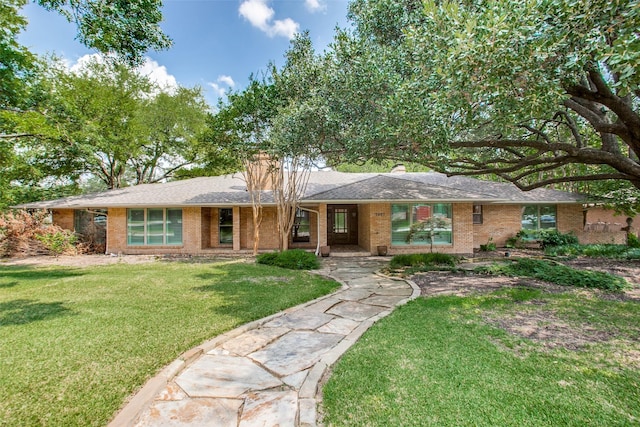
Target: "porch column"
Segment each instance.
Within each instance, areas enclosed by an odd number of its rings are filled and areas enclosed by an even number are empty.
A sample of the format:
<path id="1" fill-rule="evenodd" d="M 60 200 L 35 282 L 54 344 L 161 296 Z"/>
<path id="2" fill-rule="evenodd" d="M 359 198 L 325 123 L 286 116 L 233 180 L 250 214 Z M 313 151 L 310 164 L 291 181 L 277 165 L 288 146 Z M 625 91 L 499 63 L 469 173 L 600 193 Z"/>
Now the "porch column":
<path id="1" fill-rule="evenodd" d="M 319 246 L 327 246 L 327 204 L 320 204 L 318 207 L 319 216 L 318 220 L 319 224 L 319 231 L 320 235 L 318 237 L 319 242 Z"/>
<path id="2" fill-rule="evenodd" d="M 233 215 L 233 251 L 237 251 L 241 249 L 240 228 L 241 228 L 240 207 L 234 206 L 232 211 Z"/>

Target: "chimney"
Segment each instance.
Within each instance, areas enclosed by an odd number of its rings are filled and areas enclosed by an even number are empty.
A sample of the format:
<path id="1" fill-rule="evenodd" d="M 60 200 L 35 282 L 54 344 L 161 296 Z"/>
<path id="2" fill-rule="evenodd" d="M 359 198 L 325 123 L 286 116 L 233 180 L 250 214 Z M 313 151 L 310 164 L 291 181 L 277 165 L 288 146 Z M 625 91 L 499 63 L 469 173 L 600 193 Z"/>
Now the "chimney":
<path id="1" fill-rule="evenodd" d="M 406 169 L 404 165 L 402 164 L 397 164 L 391 169 L 391 173 L 395 173 L 399 174 L 406 173 Z"/>
<path id="2" fill-rule="evenodd" d="M 272 172 L 274 167 L 279 167 L 279 162 L 273 160 L 267 153 L 261 152 L 254 157 L 245 164 L 246 171 L 244 172 L 247 179 L 247 186 L 249 190 L 253 189 L 258 190 L 272 190 L 273 188 Z"/>

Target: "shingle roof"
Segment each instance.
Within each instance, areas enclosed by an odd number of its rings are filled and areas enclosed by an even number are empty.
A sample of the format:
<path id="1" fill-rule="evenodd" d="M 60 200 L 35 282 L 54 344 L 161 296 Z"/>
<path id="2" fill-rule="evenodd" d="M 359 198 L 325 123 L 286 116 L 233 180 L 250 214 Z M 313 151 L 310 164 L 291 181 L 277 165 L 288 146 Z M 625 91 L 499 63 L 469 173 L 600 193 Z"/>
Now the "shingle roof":
<path id="1" fill-rule="evenodd" d="M 387 174 L 365 173 L 344 173 L 333 171 L 313 171 L 310 176 L 303 201 L 314 202 L 387 201 L 474 201 L 486 203 L 580 203 L 587 199 L 583 195 L 541 188 L 524 193 L 512 184 L 484 181 L 466 177 L 451 177 L 438 173 L 391 173 Z M 250 205 L 251 201 L 241 173 L 215 177 L 204 177 L 159 184 L 147 184 L 111 190 L 99 193 L 64 198 L 55 200 L 30 203 L 18 206 L 28 208 L 84 208 L 139 207 L 219 206 Z M 274 203 L 271 191 L 264 191 L 262 198 L 263 205 Z"/>

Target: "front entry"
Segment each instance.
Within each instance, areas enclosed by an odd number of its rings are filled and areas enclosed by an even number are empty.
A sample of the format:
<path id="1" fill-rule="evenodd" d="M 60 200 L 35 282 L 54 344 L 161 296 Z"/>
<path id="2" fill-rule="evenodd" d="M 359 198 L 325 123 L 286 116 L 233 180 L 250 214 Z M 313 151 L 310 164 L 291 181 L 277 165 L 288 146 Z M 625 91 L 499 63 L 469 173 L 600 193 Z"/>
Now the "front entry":
<path id="1" fill-rule="evenodd" d="M 357 205 L 327 205 L 327 243 L 329 246 L 336 245 L 358 245 L 358 209 Z"/>

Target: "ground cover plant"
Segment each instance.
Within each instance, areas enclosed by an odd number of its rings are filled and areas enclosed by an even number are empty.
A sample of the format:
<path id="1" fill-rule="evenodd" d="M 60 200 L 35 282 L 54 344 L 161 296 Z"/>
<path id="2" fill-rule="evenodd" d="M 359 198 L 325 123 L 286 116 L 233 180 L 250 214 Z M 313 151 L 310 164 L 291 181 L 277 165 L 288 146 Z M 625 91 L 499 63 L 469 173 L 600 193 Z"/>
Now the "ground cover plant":
<path id="1" fill-rule="evenodd" d="M 0 265 L 0 406 L 0 425 L 23 426 L 104 426 L 128 397 L 150 377 L 185 351 L 227 330 L 330 292 L 338 285 L 317 275 L 242 262 L 199 263 L 173 262 L 154 262 L 143 264 L 118 264 L 85 268 L 61 267 L 40 268 Z"/>
<path id="2" fill-rule="evenodd" d="M 409 267 L 409 272 L 424 271 L 443 269 L 448 270 L 456 267 L 457 258 L 449 254 L 437 253 L 431 253 L 403 254 L 394 256 L 390 261 L 389 266 L 392 269 L 397 269 Z"/>
<path id="3" fill-rule="evenodd" d="M 528 258 L 523 258 L 509 263 L 495 263 L 489 266 L 485 266 L 477 267 L 473 272 L 484 274 L 515 276 L 524 276 L 531 277 L 560 285 L 602 289 L 612 291 L 619 291 L 629 287 L 629 283 L 623 278 L 606 272 L 577 269 L 557 263 L 553 263 L 548 261 Z"/>
<path id="4" fill-rule="evenodd" d="M 640 259 L 640 249 L 632 245 L 600 244 L 590 244 L 586 245 L 574 244 L 567 244 L 558 246 L 545 248 L 545 254 L 551 256 L 586 256 L 596 258 L 627 259 Z"/>
<path id="5" fill-rule="evenodd" d="M 313 253 L 305 251 L 301 249 L 292 249 L 279 252 L 270 252 L 258 255 L 256 258 L 256 262 L 260 264 L 270 265 L 295 270 L 309 270 L 318 269 L 320 266 L 317 256 Z"/>
<path id="6" fill-rule="evenodd" d="M 497 426 L 528 426 L 636 425 L 640 419 L 640 306 L 638 301 L 604 300 L 591 290 L 550 287 L 551 293 L 543 287 L 515 287 L 482 294 L 420 298 L 401 307 L 377 323 L 339 361 L 323 391 L 323 417 L 326 426 L 401 425 L 437 426 L 450 425 Z M 430 273 L 436 282 L 442 282 L 441 273 Z"/>

